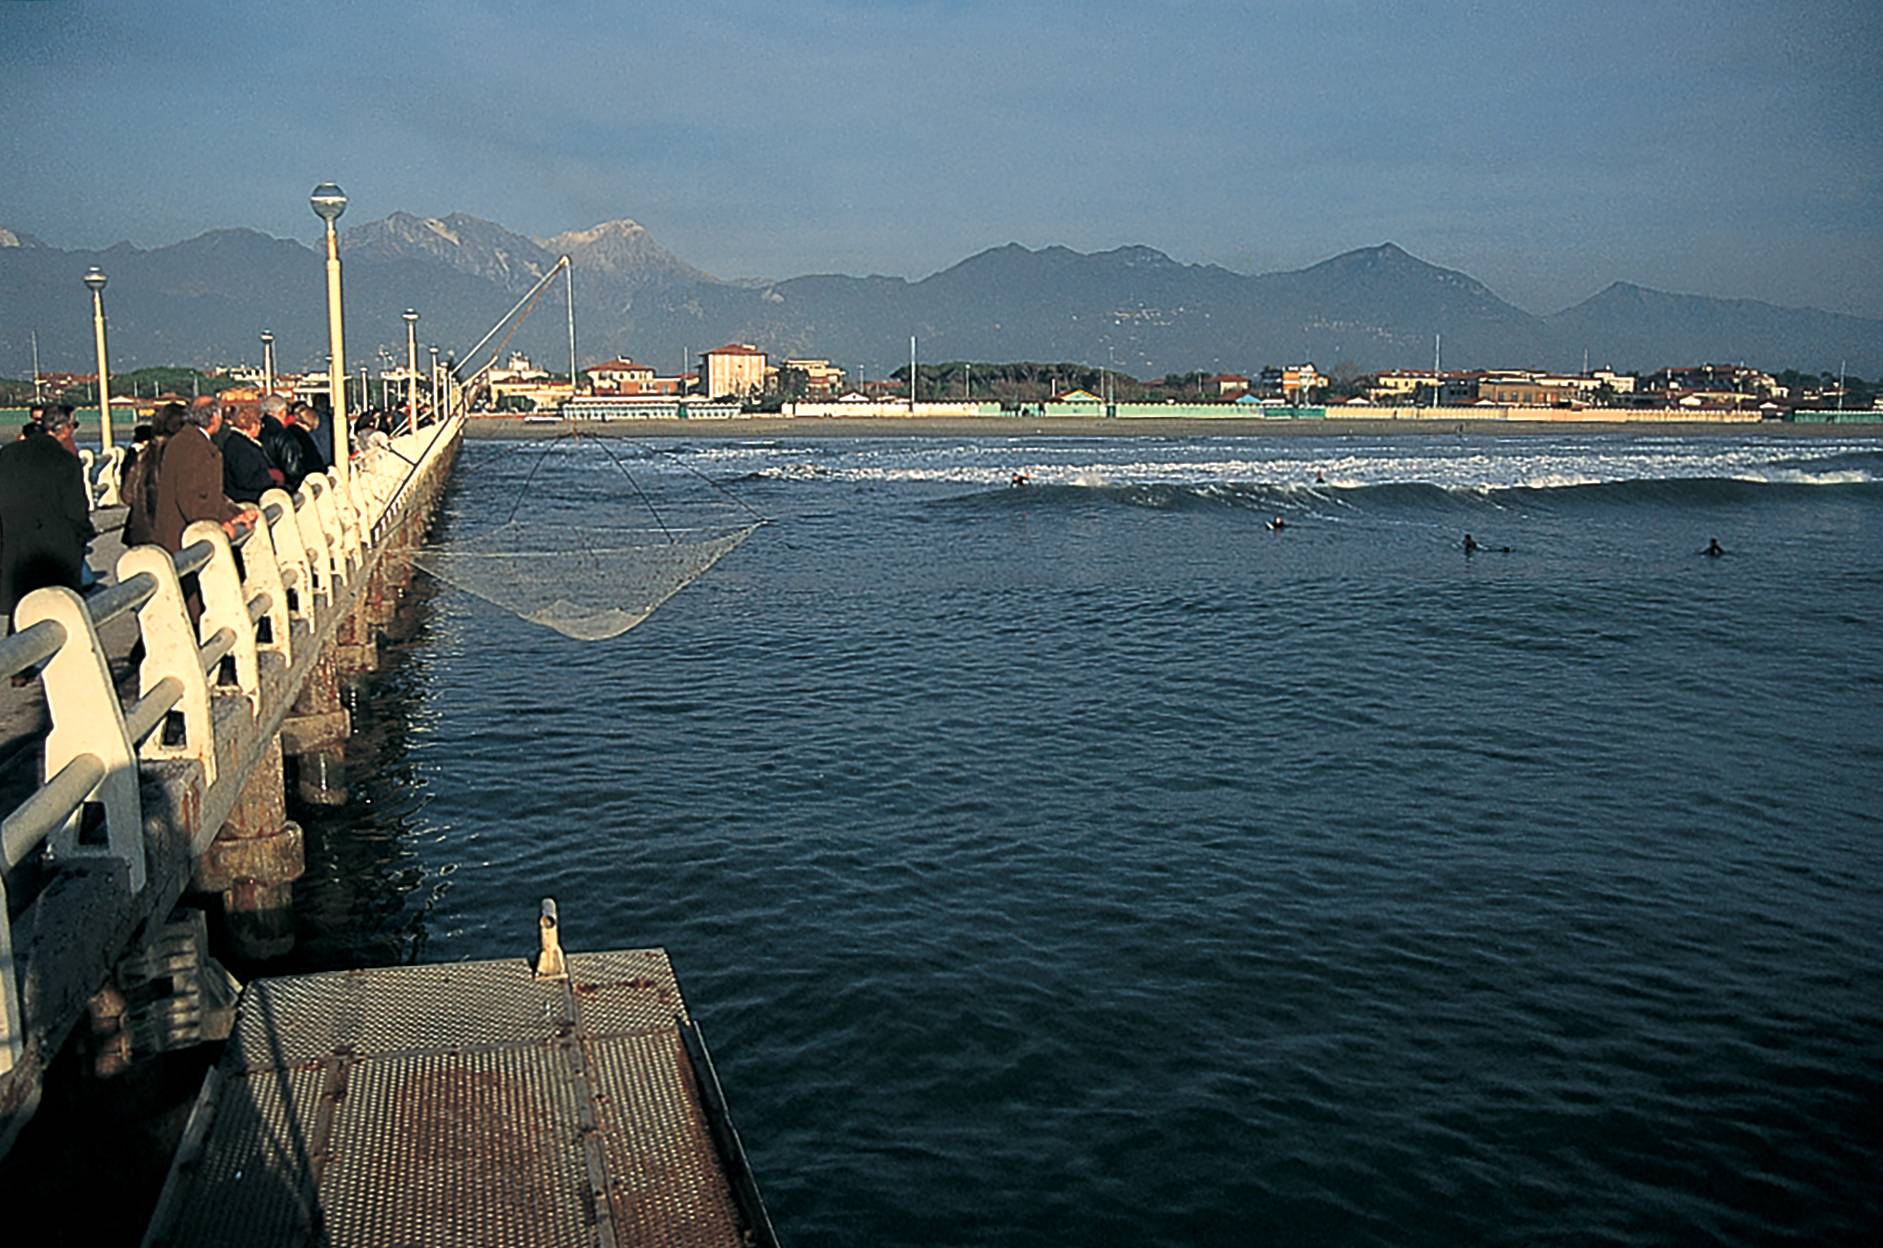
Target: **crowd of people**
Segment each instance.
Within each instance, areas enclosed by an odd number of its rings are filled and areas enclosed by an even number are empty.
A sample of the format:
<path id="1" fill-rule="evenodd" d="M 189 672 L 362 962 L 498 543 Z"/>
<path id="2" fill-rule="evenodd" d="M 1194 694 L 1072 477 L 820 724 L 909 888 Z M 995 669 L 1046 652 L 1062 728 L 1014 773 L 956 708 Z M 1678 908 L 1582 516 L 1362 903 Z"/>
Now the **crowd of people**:
<path id="1" fill-rule="evenodd" d="M 150 423 L 138 425 L 119 469 L 120 492 L 125 506 L 124 545 L 154 544 L 179 553 L 188 525 L 203 520 L 218 522 L 232 538 L 258 519 L 260 497 L 270 489 L 298 490 L 306 477 L 331 466 L 331 440 L 322 437 L 323 414 L 311 405 L 273 396 L 242 404 L 205 395 L 189 404 L 172 403 L 159 407 Z M 0 619 L 8 631 L 18 602 L 34 589 L 59 585 L 82 593 L 97 580 L 88 564 L 88 547 L 96 534 L 69 405 L 36 405 L 16 439 L 0 447 Z"/>

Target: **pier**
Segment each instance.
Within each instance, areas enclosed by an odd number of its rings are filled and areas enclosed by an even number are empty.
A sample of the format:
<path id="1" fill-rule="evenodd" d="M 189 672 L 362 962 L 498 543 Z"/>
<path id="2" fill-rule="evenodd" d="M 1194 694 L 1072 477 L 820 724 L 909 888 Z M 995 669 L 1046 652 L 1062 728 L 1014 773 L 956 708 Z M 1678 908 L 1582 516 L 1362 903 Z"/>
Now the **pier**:
<path id="1" fill-rule="evenodd" d="M 411 571 L 405 554 L 422 540 L 462 440 L 462 421 L 454 418 L 373 443 L 352 460 L 350 473 L 310 475 L 293 497 L 278 489 L 263 496 L 261 521 L 233 542 L 211 521 L 190 526 L 180 554 L 139 546 L 116 556 L 115 583 L 86 597 L 64 589 L 39 589 L 20 602 L 14 634 L 0 641 L 0 678 L 38 670 L 48 724 L 38 747 L 37 785 L 0 820 L 0 1156 L 35 1112 L 46 1068 L 78 1025 L 90 1025 L 102 1074 L 151 1053 L 226 1036 L 234 1023 L 234 985 L 208 948 L 203 911 L 178 907 L 187 893 L 217 899 L 229 954 L 249 961 L 278 957 L 293 946 L 292 885 L 304 868 L 301 829 L 286 817 L 286 758 L 295 758 L 300 800 L 329 806 L 346 800 L 342 748 L 350 730 L 339 682 L 376 667 L 378 633 L 392 619 Z M 142 643 L 142 660 L 120 683 L 107 637 L 123 644 L 127 631 Z M 200 622 L 192 624 L 186 594 L 200 601 Z"/>

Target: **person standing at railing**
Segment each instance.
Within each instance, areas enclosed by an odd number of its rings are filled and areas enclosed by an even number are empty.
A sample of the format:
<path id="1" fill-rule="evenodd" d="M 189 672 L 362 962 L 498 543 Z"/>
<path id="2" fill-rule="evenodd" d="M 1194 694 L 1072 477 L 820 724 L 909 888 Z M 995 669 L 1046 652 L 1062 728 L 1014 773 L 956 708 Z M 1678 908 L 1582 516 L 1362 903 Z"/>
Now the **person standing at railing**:
<path id="1" fill-rule="evenodd" d="M 285 447 L 289 437 L 287 428 L 290 406 L 289 401 L 280 395 L 270 394 L 263 398 L 260 405 L 261 424 L 259 442 L 267 460 L 269 471 L 276 486 L 287 488 L 287 474 L 282 466 L 284 459 L 292 453 Z"/>
<path id="2" fill-rule="evenodd" d="M 308 472 L 324 472 L 333 467 L 333 435 L 331 427 L 325 424 L 325 416 L 322 410 L 310 404 L 300 403 L 294 408 L 296 424 L 305 436 L 305 447 L 311 451 L 308 468 Z"/>
<path id="3" fill-rule="evenodd" d="M 75 440 L 75 427 L 70 406 L 47 407 L 39 422 L 39 431 L 0 447 L 0 613 L 9 623 L 19 601 L 34 589 L 59 585 L 77 591 L 84 583 L 86 548 L 95 532 L 90 520 L 86 486 Z"/>
<path id="4" fill-rule="evenodd" d="M 229 430 L 222 443 L 224 494 L 236 503 L 258 504 L 263 493 L 276 486 L 260 441 L 262 418 L 258 408 L 244 405 L 230 409 L 226 418 Z"/>
<path id="5" fill-rule="evenodd" d="M 126 477 L 122 493 L 127 509 L 122 538 L 125 547 L 157 543 L 156 522 L 157 480 L 165 449 L 170 441 L 185 425 L 183 405 L 172 402 L 158 408 L 151 422 L 149 439 L 143 446 Z"/>
<path id="6" fill-rule="evenodd" d="M 191 408 L 184 416 L 185 424 L 166 446 L 158 472 L 154 524 L 156 542 L 174 554 L 182 551 L 184 530 L 193 522 L 207 520 L 218 522 L 232 538 L 240 524 L 253 520 L 259 512 L 230 500 L 224 493 L 223 457 L 212 439 L 222 426 L 223 413 L 220 403 Z"/>

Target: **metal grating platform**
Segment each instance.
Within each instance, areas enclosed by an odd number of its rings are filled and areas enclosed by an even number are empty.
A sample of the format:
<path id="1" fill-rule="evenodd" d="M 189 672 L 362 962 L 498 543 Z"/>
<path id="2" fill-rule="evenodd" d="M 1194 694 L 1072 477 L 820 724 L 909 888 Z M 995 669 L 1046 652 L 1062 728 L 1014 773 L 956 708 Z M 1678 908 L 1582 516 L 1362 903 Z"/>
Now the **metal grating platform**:
<path id="1" fill-rule="evenodd" d="M 664 951 L 640 950 L 568 956 L 569 979 L 537 981 L 524 960 L 376 969 L 257 981 L 244 990 L 235 1031 L 200 1097 L 145 1241 L 147 1246 L 289 1244 L 425 1248 L 465 1245 L 774 1245 L 773 1233 L 724 1107 L 723 1095 Z"/>

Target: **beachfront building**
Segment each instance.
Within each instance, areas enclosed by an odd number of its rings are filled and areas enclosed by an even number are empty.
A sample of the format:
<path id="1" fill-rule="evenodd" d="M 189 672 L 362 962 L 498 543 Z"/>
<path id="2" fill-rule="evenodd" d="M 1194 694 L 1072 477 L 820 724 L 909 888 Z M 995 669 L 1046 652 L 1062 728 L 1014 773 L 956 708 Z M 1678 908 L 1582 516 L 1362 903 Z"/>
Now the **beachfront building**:
<path id="1" fill-rule="evenodd" d="M 1309 401 L 1319 392 L 1326 389 L 1329 383 L 1327 378 L 1319 373 L 1312 363 L 1283 367 L 1281 382 L 1283 397 L 1296 404 L 1303 404 Z"/>
<path id="2" fill-rule="evenodd" d="M 1534 373 L 1500 373 L 1487 374 L 1478 381 L 1479 402 L 1490 405 L 1534 407 L 1567 406 L 1579 396 L 1575 388 L 1562 383 L 1561 379 Z"/>
<path id="3" fill-rule="evenodd" d="M 738 402 L 711 401 L 672 394 L 601 394 L 579 395 L 560 404 L 559 410 L 564 419 L 575 421 L 697 420 L 736 418 L 741 413 Z"/>
<path id="4" fill-rule="evenodd" d="M 653 368 L 625 358 L 618 358 L 585 369 L 593 392 L 597 394 L 630 395 L 652 393 L 657 372 Z"/>
<path id="5" fill-rule="evenodd" d="M 1365 388 L 1365 395 L 1376 403 L 1415 405 L 1422 394 L 1429 399 L 1431 391 L 1439 384 L 1439 375 L 1431 370 L 1396 370 L 1378 373 Z"/>
<path id="6" fill-rule="evenodd" d="M 548 371 L 537 366 L 525 355 L 519 352 L 513 352 L 503 367 L 492 367 L 487 375 L 491 385 L 548 381 L 550 375 Z"/>
<path id="7" fill-rule="evenodd" d="M 766 354 L 750 344 L 731 343 L 707 352 L 702 358 L 700 374 L 704 381 L 702 390 L 708 398 L 747 398 L 761 393 L 764 389 L 766 372 Z"/>
<path id="8" fill-rule="evenodd" d="M 784 361 L 781 368 L 795 370 L 804 375 L 806 397 L 816 399 L 832 399 L 844 393 L 846 378 L 845 370 L 834 366 L 826 359 L 789 358 Z"/>
<path id="9" fill-rule="evenodd" d="M 1250 393 L 1252 389 L 1252 383 L 1249 377 L 1237 374 L 1219 374 L 1207 379 L 1206 385 L 1219 400 L 1232 401 Z"/>

